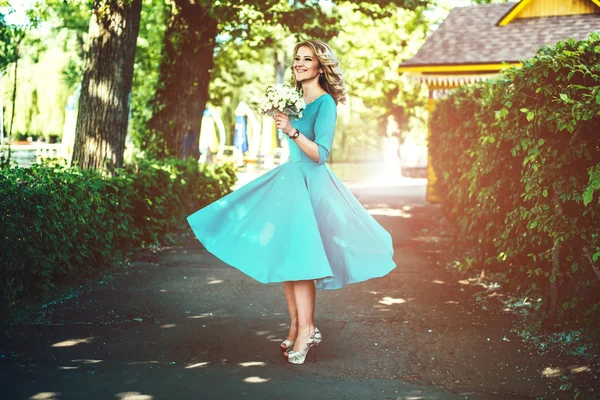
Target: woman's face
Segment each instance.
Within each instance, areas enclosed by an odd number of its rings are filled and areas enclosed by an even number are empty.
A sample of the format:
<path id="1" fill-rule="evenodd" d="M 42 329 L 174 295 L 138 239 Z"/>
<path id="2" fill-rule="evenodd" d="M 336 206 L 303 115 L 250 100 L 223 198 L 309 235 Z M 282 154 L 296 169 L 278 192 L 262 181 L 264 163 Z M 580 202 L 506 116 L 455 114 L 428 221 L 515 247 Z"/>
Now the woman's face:
<path id="1" fill-rule="evenodd" d="M 322 70 L 319 66 L 319 62 L 317 58 L 310 47 L 302 46 L 298 48 L 293 65 L 293 70 L 297 82 L 301 83 L 315 79 L 317 79 Z"/>

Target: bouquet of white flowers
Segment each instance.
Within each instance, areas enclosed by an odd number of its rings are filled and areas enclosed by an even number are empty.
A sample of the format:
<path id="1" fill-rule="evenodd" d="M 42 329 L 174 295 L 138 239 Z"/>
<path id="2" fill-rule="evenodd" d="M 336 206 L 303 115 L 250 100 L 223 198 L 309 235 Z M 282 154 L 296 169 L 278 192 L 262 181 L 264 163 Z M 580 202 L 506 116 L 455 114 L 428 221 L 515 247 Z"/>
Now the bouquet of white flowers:
<path id="1" fill-rule="evenodd" d="M 268 86 L 265 91 L 265 98 L 261 101 L 260 110 L 261 113 L 272 117 L 281 112 L 287 115 L 291 118 L 297 119 L 302 117 L 302 113 L 306 107 L 301 92 L 289 85 L 277 85 L 275 86 Z"/>

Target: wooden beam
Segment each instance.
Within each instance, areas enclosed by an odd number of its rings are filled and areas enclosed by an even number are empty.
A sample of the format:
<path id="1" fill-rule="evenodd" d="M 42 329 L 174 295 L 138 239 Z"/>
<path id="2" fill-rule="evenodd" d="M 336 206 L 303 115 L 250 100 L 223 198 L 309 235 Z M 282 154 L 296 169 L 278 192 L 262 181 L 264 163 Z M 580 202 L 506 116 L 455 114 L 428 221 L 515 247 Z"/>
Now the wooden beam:
<path id="1" fill-rule="evenodd" d="M 498 23 L 499 26 L 504 26 L 511 22 L 531 1 L 532 0 L 522 0 L 511 9 Z"/>
<path id="2" fill-rule="evenodd" d="M 518 18 L 533 18 L 550 16 L 577 15 L 596 13 L 600 12 L 597 8 L 600 7 L 600 0 L 579 0 L 575 1 L 557 0 L 523 0 L 514 6 L 508 13 L 503 16 L 497 24 L 499 26 L 504 26 Z"/>

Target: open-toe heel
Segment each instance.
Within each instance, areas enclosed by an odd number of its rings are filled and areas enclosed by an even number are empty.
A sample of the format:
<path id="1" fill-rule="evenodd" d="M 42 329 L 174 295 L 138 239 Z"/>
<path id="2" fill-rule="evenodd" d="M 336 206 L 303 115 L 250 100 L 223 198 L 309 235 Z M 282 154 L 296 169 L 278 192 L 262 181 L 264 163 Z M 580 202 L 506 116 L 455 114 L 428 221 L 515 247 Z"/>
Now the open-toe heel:
<path id="1" fill-rule="evenodd" d="M 287 340 L 286 338 L 280 345 L 280 347 L 281 351 L 285 353 L 292 349 L 294 345 L 295 341 Z"/>
<path id="2" fill-rule="evenodd" d="M 286 353 L 288 353 L 288 359 L 287 357 L 289 363 L 299 365 L 304 363 L 310 349 L 314 347 L 315 349 L 313 356 L 313 362 L 316 362 L 317 354 L 317 349 L 319 345 L 322 341 L 322 336 L 316 327 L 313 335 L 309 339 L 306 345 L 299 351 L 290 350 Z"/>

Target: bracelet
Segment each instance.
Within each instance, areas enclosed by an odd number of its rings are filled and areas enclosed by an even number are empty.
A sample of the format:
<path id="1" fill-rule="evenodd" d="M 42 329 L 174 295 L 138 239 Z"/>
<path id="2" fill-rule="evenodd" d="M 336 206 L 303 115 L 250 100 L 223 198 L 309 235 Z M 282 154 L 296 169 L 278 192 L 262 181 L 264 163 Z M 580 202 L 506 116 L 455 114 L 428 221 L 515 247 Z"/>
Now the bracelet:
<path id="1" fill-rule="evenodd" d="M 296 129 L 294 134 L 291 136 L 290 137 L 290 138 L 295 140 L 296 139 L 298 138 L 300 133 L 298 129 Z"/>

